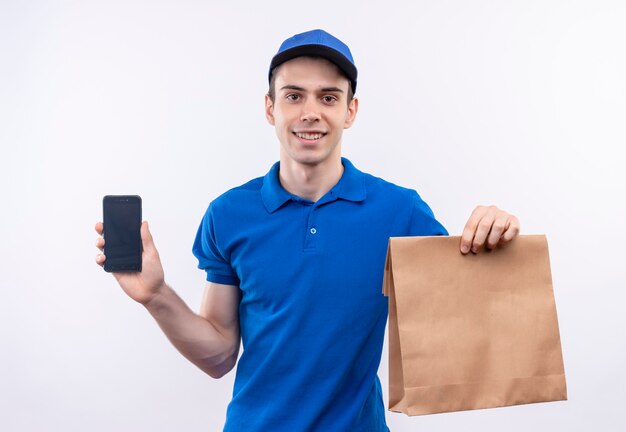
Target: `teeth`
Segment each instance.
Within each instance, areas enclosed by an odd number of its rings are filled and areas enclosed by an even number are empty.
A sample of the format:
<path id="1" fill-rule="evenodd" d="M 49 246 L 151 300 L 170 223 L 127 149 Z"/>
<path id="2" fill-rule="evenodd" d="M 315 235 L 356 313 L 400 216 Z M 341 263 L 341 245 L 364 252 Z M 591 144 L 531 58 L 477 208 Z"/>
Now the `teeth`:
<path id="1" fill-rule="evenodd" d="M 315 140 L 319 139 L 324 135 L 320 133 L 296 133 L 297 136 L 304 139 L 311 140 Z"/>

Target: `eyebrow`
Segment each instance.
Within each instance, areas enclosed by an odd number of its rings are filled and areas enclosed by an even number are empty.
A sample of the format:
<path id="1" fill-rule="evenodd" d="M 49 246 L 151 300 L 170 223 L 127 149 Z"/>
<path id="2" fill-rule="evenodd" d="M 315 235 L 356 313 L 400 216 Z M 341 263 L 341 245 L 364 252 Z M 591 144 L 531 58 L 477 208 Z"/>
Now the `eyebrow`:
<path id="1" fill-rule="evenodd" d="M 281 86 L 281 90 L 289 90 L 304 91 L 306 90 L 302 87 L 295 85 L 286 85 L 282 87 Z M 334 92 L 343 93 L 345 92 L 341 89 L 337 87 L 326 87 L 319 90 L 322 92 Z"/>

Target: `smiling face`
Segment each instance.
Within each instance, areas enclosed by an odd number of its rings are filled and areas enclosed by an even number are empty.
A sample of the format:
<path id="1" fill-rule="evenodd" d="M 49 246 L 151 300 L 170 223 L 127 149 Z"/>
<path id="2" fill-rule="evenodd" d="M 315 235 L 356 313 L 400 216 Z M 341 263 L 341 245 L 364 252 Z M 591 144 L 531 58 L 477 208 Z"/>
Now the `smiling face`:
<path id="1" fill-rule="evenodd" d="M 322 58 L 298 57 L 279 66 L 275 72 L 274 85 L 274 100 L 267 95 L 265 99 L 265 109 L 268 122 L 274 126 L 281 145 L 281 162 L 305 165 L 318 165 L 328 161 L 335 162 L 341 158 L 341 142 L 343 130 L 351 126 L 357 113 L 358 102 L 355 98 L 348 102 L 349 81 L 334 64 Z"/>

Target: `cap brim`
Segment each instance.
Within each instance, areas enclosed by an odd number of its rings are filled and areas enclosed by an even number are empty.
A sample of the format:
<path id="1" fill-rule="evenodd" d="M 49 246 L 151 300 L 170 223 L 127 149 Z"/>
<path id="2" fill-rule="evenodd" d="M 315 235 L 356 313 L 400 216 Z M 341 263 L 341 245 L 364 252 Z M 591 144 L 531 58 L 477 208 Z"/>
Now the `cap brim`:
<path id="1" fill-rule="evenodd" d="M 303 56 L 321 57 L 330 61 L 339 67 L 342 72 L 348 77 L 354 94 L 356 91 L 357 68 L 345 56 L 336 50 L 323 45 L 311 44 L 308 45 L 302 45 L 288 49 L 275 55 L 272 60 L 270 65 L 269 78 L 271 78 L 272 71 L 281 64 L 295 58 Z"/>

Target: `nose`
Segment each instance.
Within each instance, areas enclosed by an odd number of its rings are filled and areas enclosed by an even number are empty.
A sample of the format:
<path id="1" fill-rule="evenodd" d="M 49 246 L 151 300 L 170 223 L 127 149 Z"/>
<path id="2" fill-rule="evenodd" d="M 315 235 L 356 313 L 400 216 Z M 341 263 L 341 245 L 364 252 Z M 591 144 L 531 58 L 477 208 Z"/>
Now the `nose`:
<path id="1" fill-rule="evenodd" d="M 315 98 L 307 98 L 306 102 L 302 106 L 301 121 L 306 122 L 312 122 L 320 120 L 320 116 L 317 104 Z"/>

